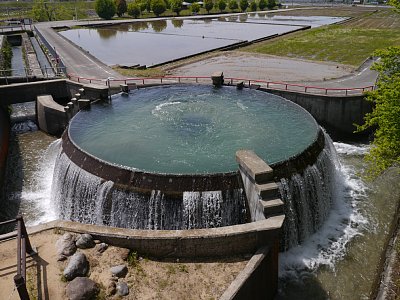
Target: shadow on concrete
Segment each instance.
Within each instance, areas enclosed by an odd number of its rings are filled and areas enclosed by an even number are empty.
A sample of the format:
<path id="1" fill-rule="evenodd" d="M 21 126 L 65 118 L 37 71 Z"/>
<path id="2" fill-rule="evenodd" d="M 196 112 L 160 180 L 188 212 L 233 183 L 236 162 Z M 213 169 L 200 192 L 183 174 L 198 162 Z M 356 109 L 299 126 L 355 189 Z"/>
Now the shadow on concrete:
<path id="1" fill-rule="evenodd" d="M 274 300 L 290 300 L 294 299 L 299 300 L 307 300 L 311 299 L 316 300 L 330 299 L 329 292 L 325 291 L 318 280 L 313 274 L 308 272 L 303 272 L 305 273 L 299 274 L 295 279 L 294 277 L 282 279 L 279 280 L 278 294 Z"/>
<path id="2" fill-rule="evenodd" d="M 16 217 L 20 209 L 23 180 L 23 163 L 17 134 L 13 132 L 10 132 L 9 150 L 6 165 L 4 181 L 4 185 L 2 190 L 0 202 L 0 221 L 12 219 Z M 10 224 L 12 225 L 0 227 L 0 234 L 15 230 L 15 224 Z"/>

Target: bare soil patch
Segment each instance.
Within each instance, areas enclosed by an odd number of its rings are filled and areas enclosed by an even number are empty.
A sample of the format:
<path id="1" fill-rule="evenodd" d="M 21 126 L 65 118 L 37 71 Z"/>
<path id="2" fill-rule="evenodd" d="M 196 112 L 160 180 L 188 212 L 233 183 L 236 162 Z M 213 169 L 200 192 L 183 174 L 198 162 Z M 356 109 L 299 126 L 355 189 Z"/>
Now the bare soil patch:
<path id="1" fill-rule="evenodd" d="M 223 71 L 226 77 L 247 78 L 270 81 L 282 81 L 286 82 L 301 81 L 315 81 L 341 77 L 347 75 L 353 71 L 351 67 L 344 65 L 326 62 L 318 62 L 299 59 L 286 58 L 269 55 L 251 53 L 234 51 L 217 54 L 212 56 L 201 57 L 202 59 L 187 61 L 178 65 L 174 68 L 169 67 L 168 73 L 173 75 L 188 76 L 192 75 L 201 76 L 209 76 L 216 71 Z"/>
<path id="2" fill-rule="evenodd" d="M 128 274 L 122 280 L 128 284 L 130 292 L 124 299 L 217 299 L 246 265 L 249 257 L 237 257 L 208 260 L 159 260 L 143 257 L 138 254 L 131 254 L 126 262 L 127 249 L 110 246 L 105 252 L 100 254 L 94 249 L 77 250 L 86 254 L 90 264 L 89 278 L 99 284 L 101 291 L 98 299 L 123 299 L 119 296 L 108 296 L 106 290 L 111 276 L 110 267 L 117 265 L 124 264 L 128 266 Z M 30 236 L 31 243 L 38 249 L 39 257 L 36 259 L 28 258 L 27 274 L 28 288 L 33 299 L 66 299 L 65 290 L 67 283 L 63 278 L 62 274 L 67 262 L 57 262 L 57 256 L 55 243 L 62 236 L 51 230 L 47 230 Z M 0 243 L 0 299 L 19 299 L 18 294 L 14 289 L 13 277 L 16 273 L 16 240 Z"/>

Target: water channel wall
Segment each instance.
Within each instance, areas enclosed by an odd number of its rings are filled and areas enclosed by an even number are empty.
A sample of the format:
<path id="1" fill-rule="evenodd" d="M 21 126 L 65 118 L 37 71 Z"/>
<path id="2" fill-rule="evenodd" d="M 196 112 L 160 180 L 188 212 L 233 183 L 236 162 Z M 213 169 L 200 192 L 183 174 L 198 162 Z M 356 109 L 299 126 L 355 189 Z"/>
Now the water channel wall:
<path id="1" fill-rule="evenodd" d="M 348 135 L 353 134 L 356 129 L 355 123 L 360 125 L 364 123 L 364 116 L 372 111 L 372 104 L 366 100 L 364 95 L 340 96 L 333 96 L 314 94 L 308 94 L 297 92 L 282 90 L 276 90 L 264 88 L 259 89 L 285 98 L 299 105 L 305 109 L 316 119 L 318 123 L 324 126 L 328 129 L 340 133 Z"/>
<path id="2" fill-rule="evenodd" d="M 85 98 L 90 100 L 103 99 L 108 99 L 108 88 L 104 86 L 86 85 L 81 84 L 65 79 L 58 79 L 56 80 L 51 80 L 16 84 L 4 86 L 0 86 L 0 98 L 1 100 L 0 105 L 7 105 L 27 102 L 36 101 L 37 96 L 44 95 L 51 95 L 56 102 L 62 105 L 64 105 L 79 92 L 79 89 L 84 88 L 85 92 Z"/>
<path id="3" fill-rule="evenodd" d="M 10 129 L 9 116 L 7 111 L 7 107 L 0 106 L 0 189 L 1 191 L 3 186 L 7 157 L 8 153 L 9 141 L 9 135 Z"/>

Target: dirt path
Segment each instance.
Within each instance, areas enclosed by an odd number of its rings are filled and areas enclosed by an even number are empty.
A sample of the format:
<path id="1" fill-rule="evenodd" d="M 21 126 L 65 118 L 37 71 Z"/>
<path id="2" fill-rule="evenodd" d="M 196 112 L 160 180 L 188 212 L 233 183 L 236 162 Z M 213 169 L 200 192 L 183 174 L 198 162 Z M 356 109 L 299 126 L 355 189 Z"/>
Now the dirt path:
<path id="1" fill-rule="evenodd" d="M 295 82 L 304 81 L 318 81 L 341 77 L 351 74 L 354 70 L 348 66 L 331 63 L 324 63 L 281 57 L 235 51 L 230 51 L 198 58 L 167 67 L 168 72 L 173 75 L 188 76 L 192 75 L 201 76 L 208 76 L 216 71 L 223 71 L 226 77 L 246 78 L 271 81 Z"/>

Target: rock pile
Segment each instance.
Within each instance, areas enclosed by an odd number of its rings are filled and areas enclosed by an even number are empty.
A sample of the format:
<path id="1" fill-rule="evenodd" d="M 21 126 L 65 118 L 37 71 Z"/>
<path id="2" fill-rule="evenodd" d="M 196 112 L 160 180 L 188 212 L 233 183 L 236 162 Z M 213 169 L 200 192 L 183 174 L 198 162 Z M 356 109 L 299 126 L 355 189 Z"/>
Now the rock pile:
<path id="1" fill-rule="evenodd" d="M 56 243 L 57 253 L 57 260 L 61 262 L 68 259 L 66 266 L 63 272 L 63 278 L 69 282 L 66 288 L 66 296 L 71 300 L 93 299 L 100 291 L 100 285 L 87 277 L 89 273 L 90 266 L 90 262 L 85 254 L 77 249 L 87 249 L 94 248 L 96 255 L 101 255 L 107 250 L 108 245 L 97 240 L 95 241 L 91 234 L 83 234 L 77 235 L 69 233 L 65 233 Z M 105 293 L 109 296 L 117 295 L 120 296 L 125 296 L 129 294 L 129 288 L 127 283 L 123 279 L 128 273 L 128 269 L 127 265 L 122 264 L 113 266 L 109 270 L 109 276 L 106 287 Z M 120 254 L 122 260 L 126 261 L 129 254 L 129 249 L 121 249 Z"/>

